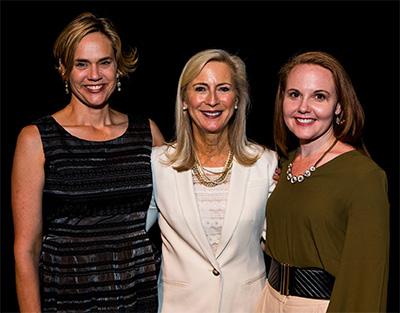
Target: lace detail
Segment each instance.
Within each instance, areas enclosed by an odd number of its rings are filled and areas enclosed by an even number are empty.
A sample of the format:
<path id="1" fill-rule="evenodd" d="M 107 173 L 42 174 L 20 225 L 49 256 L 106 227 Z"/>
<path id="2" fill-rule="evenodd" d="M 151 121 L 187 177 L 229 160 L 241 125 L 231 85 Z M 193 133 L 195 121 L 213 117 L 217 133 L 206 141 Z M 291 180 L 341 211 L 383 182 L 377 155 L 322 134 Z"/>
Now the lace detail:
<path id="1" fill-rule="evenodd" d="M 199 182 L 196 176 L 192 173 L 194 185 L 194 190 L 196 195 L 198 207 L 203 227 L 209 242 L 215 253 L 219 243 L 223 226 L 228 195 L 231 172 L 229 172 L 226 180 L 220 185 L 211 188 L 203 185 Z M 224 168 L 221 167 L 217 168 L 205 168 L 214 172 L 219 172 Z M 216 178 L 218 175 L 207 173 L 210 178 Z"/>

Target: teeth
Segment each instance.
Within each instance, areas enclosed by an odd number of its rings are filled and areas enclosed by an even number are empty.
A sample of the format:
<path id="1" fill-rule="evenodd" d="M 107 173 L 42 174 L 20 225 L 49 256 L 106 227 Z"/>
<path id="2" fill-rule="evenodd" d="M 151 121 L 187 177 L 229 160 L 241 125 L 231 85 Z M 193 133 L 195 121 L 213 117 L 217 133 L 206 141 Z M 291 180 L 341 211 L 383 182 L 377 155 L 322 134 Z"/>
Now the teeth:
<path id="1" fill-rule="evenodd" d="M 95 90 L 101 89 L 103 86 L 104 85 L 97 85 L 95 86 L 86 86 L 88 89 Z"/>
<path id="2" fill-rule="evenodd" d="M 221 112 L 203 112 L 205 115 L 210 116 L 217 116 L 221 114 Z"/>
<path id="3" fill-rule="evenodd" d="M 304 119 L 296 118 L 297 121 L 301 123 L 310 123 L 314 121 L 314 119 Z"/>

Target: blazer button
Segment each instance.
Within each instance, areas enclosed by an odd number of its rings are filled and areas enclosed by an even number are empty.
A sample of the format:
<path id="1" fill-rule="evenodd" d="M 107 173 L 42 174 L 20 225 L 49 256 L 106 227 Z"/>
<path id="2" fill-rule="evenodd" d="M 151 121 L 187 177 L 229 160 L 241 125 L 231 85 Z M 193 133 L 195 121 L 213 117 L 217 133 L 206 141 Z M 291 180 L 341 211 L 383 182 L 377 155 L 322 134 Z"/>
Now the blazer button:
<path id="1" fill-rule="evenodd" d="M 214 268 L 212 272 L 215 276 L 219 276 L 220 275 L 219 271 Z"/>

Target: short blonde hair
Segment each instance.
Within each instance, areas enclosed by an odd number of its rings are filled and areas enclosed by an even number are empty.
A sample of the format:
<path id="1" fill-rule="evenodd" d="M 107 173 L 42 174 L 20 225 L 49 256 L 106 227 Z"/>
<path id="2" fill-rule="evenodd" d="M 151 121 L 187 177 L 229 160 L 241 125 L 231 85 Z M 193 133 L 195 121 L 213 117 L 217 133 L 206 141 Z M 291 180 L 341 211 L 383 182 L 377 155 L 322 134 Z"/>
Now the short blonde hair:
<path id="1" fill-rule="evenodd" d="M 63 79 L 64 80 L 68 80 L 73 67 L 74 56 L 79 43 L 88 33 L 98 32 L 106 36 L 110 41 L 115 54 L 117 66 L 117 73 L 122 77 L 126 77 L 131 72 L 135 71 L 137 60 L 137 52 L 134 48 L 127 52 L 123 51 L 122 48 L 121 40 L 116 30 L 111 21 L 106 18 L 98 18 L 93 14 L 88 12 L 79 15 L 73 20 L 67 26 L 59 35 L 54 45 L 53 50 L 54 57 L 61 63 L 57 68 Z"/>
<path id="2" fill-rule="evenodd" d="M 169 165 L 174 165 L 174 169 L 181 171 L 189 170 L 193 167 L 195 160 L 195 154 L 193 132 L 191 121 L 189 113 L 183 111 L 183 101 L 185 98 L 188 84 L 199 75 L 204 66 L 211 61 L 224 62 L 232 69 L 234 88 L 238 100 L 237 109 L 228 124 L 228 140 L 235 157 L 237 161 L 243 165 L 248 166 L 252 165 L 259 158 L 259 154 L 251 146 L 246 136 L 246 119 L 250 104 L 249 90 L 245 64 L 240 57 L 231 54 L 224 50 L 218 49 L 209 49 L 200 52 L 191 57 L 184 67 L 178 83 L 177 94 L 175 105 L 175 139 L 168 144 L 176 149 L 167 149 L 167 155 L 169 159 Z"/>

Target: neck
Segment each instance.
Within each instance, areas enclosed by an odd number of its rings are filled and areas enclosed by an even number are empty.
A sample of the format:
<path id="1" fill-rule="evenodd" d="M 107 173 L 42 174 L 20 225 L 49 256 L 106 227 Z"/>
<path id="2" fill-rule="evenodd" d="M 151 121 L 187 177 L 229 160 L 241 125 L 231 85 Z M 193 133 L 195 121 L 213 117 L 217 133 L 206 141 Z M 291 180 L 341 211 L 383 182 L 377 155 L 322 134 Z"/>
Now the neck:
<path id="1" fill-rule="evenodd" d="M 68 116 L 69 120 L 74 121 L 74 125 L 92 126 L 96 128 L 103 127 L 107 125 L 112 125 L 115 113 L 112 109 L 110 109 L 108 105 L 100 109 L 93 109 L 93 108 L 77 106 L 71 103 L 64 108 L 65 115 Z"/>
<path id="2" fill-rule="evenodd" d="M 194 146 L 197 153 L 200 156 L 210 157 L 224 155 L 226 157 L 230 150 L 231 150 L 228 139 L 228 134 L 227 129 L 222 132 L 218 133 L 207 133 L 207 134 L 197 131 L 195 127 L 193 132 L 194 138 Z"/>
<path id="3" fill-rule="evenodd" d="M 322 152 L 326 150 L 332 145 L 336 138 L 334 137 L 333 133 L 329 133 L 315 140 L 310 141 L 306 141 L 300 140 L 300 145 L 298 149 L 298 155 L 301 157 L 306 158 Z"/>
<path id="4" fill-rule="evenodd" d="M 228 142 L 222 143 L 217 143 L 213 145 L 210 145 L 202 141 L 195 141 L 195 149 L 199 160 L 201 164 L 206 167 L 221 167 L 225 165 L 230 149 Z"/>

